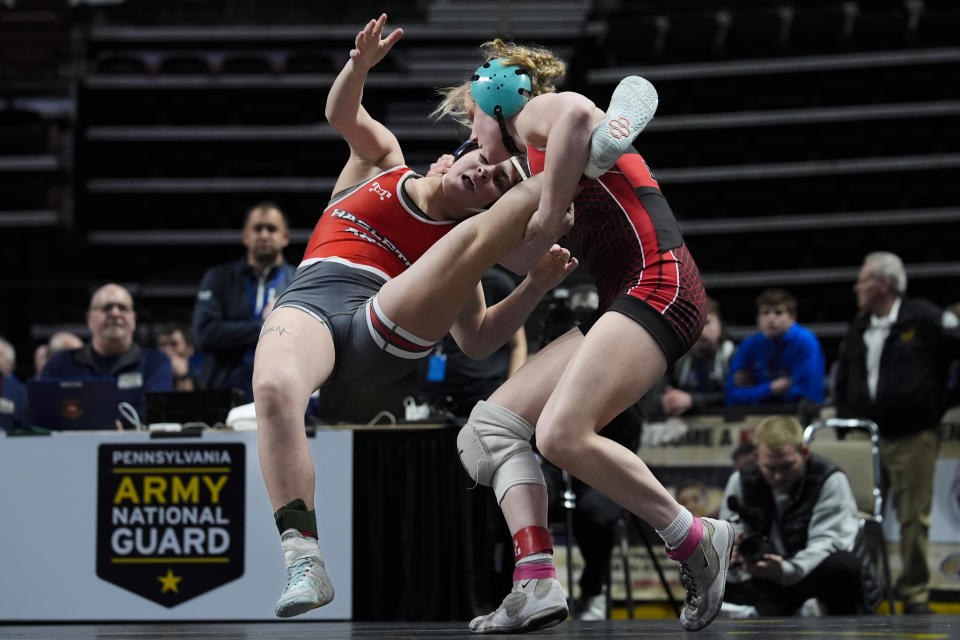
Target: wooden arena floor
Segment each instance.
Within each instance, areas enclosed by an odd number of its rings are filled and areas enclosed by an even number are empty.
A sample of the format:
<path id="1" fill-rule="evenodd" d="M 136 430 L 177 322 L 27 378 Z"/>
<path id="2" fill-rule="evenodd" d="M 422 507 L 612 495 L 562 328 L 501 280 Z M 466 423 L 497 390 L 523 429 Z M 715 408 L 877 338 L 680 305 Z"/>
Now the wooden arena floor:
<path id="1" fill-rule="evenodd" d="M 15 624 L 0 627 L 0 639 L 51 640 L 156 640 L 182 639 L 197 640 L 214 639 L 339 640 L 356 639 L 439 640 L 477 638 L 466 631 L 465 623 L 392 623 L 314 622 L 284 621 L 286 622 L 217 623 L 90 624 L 34 625 Z M 742 621 L 718 620 L 706 629 L 688 637 L 692 640 L 744 639 L 808 640 L 816 638 L 849 640 L 858 639 L 915 640 L 960 639 L 960 615 L 892 616 L 875 616 L 772 619 Z M 638 638 L 645 640 L 675 639 L 684 635 L 677 620 L 624 620 L 597 622 L 567 622 L 552 628 L 527 635 L 529 639 Z"/>

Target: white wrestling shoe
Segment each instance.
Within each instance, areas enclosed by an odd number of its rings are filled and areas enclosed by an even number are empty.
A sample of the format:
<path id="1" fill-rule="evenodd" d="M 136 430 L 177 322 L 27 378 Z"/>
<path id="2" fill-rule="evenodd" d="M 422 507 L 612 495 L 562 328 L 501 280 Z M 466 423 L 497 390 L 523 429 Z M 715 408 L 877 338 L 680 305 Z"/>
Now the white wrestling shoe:
<path id="1" fill-rule="evenodd" d="M 759 613 L 755 607 L 751 605 L 747 605 L 723 602 L 719 610 L 718 618 L 729 619 L 755 619 L 759 617 Z"/>
<path id="2" fill-rule="evenodd" d="M 658 93 L 650 82 L 638 76 L 628 76 L 620 82 L 613 92 L 609 106 L 602 121 L 596 126 L 591 135 L 588 158 L 583 174 L 589 178 L 596 178 L 607 172 L 616 162 L 618 158 L 630 148 L 634 140 L 653 118 L 658 105 Z"/>
<path id="3" fill-rule="evenodd" d="M 568 614 L 567 602 L 560 582 L 555 578 L 533 578 L 528 580 L 515 582 L 511 593 L 507 595 L 500 606 L 492 613 L 474 618 L 469 625 L 469 630 L 476 634 L 509 633 L 521 633 L 553 626 L 565 620 Z"/>
<path id="4" fill-rule="evenodd" d="M 694 631 L 704 628 L 711 623 L 718 614 L 721 608 L 735 535 L 734 525 L 726 521 L 707 518 L 701 518 L 703 529 L 702 539 L 692 555 L 682 562 L 680 568 L 680 579 L 686 590 L 685 602 L 680 618 L 681 625 L 685 630 Z"/>
<path id="5" fill-rule="evenodd" d="M 287 581 L 276 606 L 275 615 L 282 618 L 292 617 L 325 605 L 334 599 L 334 588 L 327 574 L 317 540 L 305 535 L 294 529 L 286 529 L 281 537 L 287 571 Z"/>
<path id="6" fill-rule="evenodd" d="M 602 592 L 596 595 L 585 598 L 580 604 L 581 606 L 576 608 L 576 615 L 577 619 L 585 621 L 594 621 L 607 619 L 606 601 L 606 594 Z"/>

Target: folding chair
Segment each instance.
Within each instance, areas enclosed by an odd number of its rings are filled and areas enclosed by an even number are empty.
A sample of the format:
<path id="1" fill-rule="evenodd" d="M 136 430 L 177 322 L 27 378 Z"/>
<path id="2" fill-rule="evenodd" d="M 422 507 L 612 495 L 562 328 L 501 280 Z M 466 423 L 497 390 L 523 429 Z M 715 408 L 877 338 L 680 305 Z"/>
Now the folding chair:
<path id="1" fill-rule="evenodd" d="M 832 461 L 844 470 L 850 483 L 860 516 L 860 522 L 857 540 L 863 540 L 875 558 L 880 556 L 884 580 L 884 587 L 892 616 L 895 612 L 895 602 L 890 574 L 888 548 L 883 529 L 883 494 L 881 488 L 881 464 L 878 445 L 879 438 L 877 425 L 873 421 L 862 419 L 846 419 L 832 418 L 813 422 L 804 431 L 803 440 L 810 450 Z M 843 439 L 831 438 L 822 433 L 818 439 L 814 436 L 823 429 L 834 429 L 837 435 L 859 430 L 868 432 L 869 439 L 853 437 Z"/>

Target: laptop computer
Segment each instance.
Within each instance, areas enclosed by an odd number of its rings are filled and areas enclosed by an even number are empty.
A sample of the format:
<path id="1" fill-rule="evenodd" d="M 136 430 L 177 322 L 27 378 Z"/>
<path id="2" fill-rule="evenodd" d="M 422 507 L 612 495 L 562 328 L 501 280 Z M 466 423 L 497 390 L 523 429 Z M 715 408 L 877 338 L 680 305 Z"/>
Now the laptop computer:
<path id="1" fill-rule="evenodd" d="M 236 404 L 231 390 L 198 390 L 191 391 L 147 392 L 146 400 L 147 423 L 176 423 L 183 424 L 197 422 L 211 426 L 225 421 L 230 409 Z"/>
<path id="2" fill-rule="evenodd" d="M 32 379 L 27 381 L 28 403 L 31 425 L 53 430 L 114 430 L 117 418 L 118 393 L 116 381 L 111 378 L 73 378 L 71 379 Z"/>

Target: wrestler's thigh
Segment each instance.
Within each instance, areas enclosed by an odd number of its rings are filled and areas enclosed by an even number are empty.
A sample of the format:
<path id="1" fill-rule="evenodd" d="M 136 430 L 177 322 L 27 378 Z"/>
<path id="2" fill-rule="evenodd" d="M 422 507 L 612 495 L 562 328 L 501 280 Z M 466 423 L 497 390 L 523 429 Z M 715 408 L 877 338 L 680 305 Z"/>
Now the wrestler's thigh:
<path id="1" fill-rule="evenodd" d="M 490 396 L 489 400 L 507 408 L 523 417 L 532 424 L 536 423 L 542 409 L 568 363 L 584 340 L 582 333 L 577 329 L 573 329 L 548 344 L 530 357 L 525 364 L 512 375 Z"/>
<path id="2" fill-rule="evenodd" d="M 315 317 L 296 308 L 283 307 L 272 312 L 263 326 L 257 345 L 254 366 L 254 387 L 260 381 L 271 379 L 285 381 L 301 392 L 311 393 L 329 377 L 335 363 L 335 351 L 332 336 L 326 325 Z"/>
<path id="3" fill-rule="evenodd" d="M 643 396 L 666 371 L 667 363 L 664 354 L 649 332 L 635 321 L 618 312 L 606 312 L 591 328 L 564 371 L 545 407 L 541 419 L 553 428 L 568 429 L 600 429 Z"/>

